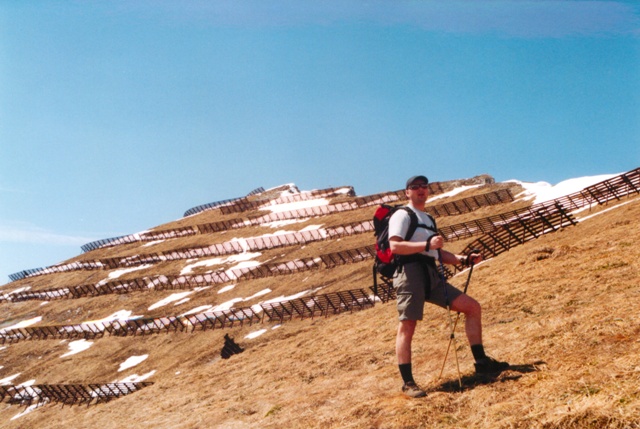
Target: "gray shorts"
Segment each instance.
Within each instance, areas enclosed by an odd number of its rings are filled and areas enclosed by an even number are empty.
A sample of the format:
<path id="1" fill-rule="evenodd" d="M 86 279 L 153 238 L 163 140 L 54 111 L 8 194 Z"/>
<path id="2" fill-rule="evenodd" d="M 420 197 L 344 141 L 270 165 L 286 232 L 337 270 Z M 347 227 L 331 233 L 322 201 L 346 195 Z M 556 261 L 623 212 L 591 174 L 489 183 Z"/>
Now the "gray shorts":
<path id="1" fill-rule="evenodd" d="M 463 292 L 446 282 L 446 294 L 437 268 L 418 262 L 404 264 L 402 269 L 398 272 L 394 278 L 393 283 L 397 296 L 397 308 L 399 316 L 399 320 L 422 320 L 424 313 L 424 302 L 428 302 L 446 308 L 447 297 L 450 305 Z M 426 288 L 429 288 L 429 297 L 426 298 Z"/>

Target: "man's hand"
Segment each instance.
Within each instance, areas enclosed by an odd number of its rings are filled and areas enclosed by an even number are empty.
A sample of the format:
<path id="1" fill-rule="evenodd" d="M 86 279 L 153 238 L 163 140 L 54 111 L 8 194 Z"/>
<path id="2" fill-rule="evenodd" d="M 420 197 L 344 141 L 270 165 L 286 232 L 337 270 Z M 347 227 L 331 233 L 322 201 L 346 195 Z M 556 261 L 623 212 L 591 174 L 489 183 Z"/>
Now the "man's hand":
<path id="1" fill-rule="evenodd" d="M 442 236 L 438 235 L 434 235 L 429 238 L 428 243 L 428 249 L 430 250 L 434 250 L 441 249 L 444 245 L 444 240 Z"/>
<path id="2" fill-rule="evenodd" d="M 483 256 L 482 254 L 479 250 L 475 249 L 468 253 L 468 255 L 464 256 L 461 260 L 462 265 L 467 266 L 475 265 L 483 260 Z"/>

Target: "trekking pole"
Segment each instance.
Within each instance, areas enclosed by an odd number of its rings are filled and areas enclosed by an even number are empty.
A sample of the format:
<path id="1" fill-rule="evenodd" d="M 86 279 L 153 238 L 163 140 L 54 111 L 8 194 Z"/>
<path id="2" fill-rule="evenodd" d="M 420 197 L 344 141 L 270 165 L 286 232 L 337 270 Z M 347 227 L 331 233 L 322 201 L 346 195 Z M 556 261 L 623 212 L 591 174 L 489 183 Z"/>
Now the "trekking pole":
<path id="1" fill-rule="evenodd" d="M 453 325 L 451 336 L 449 342 L 445 356 L 438 379 L 440 379 L 442 376 L 451 345 L 454 338 L 454 333 L 460 316 L 460 312 L 457 312 L 457 316 Z M 471 264 L 469 272 L 464 289 L 464 294 L 466 294 L 470 281 L 471 276 L 473 271 L 474 264 L 472 262 Z"/>
<path id="2" fill-rule="evenodd" d="M 455 327 L 453 324 L 450 308 L 450 304 L 448 295 L 443 262 L 440 249 L 438 249 L 438 258 L 440 266 L 440 277 L 443 284 L 445 298 L 445 302 L 448 315 L 449 325 L 451 331 L 449 344 L 443 365 L 440 375 L 441 377 L 444 367 L 452 341 L 454 344 L 454 354 L 455 358 L 459 384 L 460 389 L 462 389 L 461 372 L 460 374 L 459 362 L 457 352 L 457 348 L 455 342 Z"/>

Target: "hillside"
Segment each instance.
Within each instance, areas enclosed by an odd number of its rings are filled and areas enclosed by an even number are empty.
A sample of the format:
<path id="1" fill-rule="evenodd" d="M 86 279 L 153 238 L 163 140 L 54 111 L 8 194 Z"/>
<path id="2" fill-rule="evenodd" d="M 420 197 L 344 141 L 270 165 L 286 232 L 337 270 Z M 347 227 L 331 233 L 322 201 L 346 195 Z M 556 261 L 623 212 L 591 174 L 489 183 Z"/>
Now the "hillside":
<path id="1" fill-rule="evenodd" d="M 495 183 L 488 177 L 434 184 L 431 206 L 441 231 L 452 231 L 445 248 L 458 252 L 483 240 L 486 260 L 474 269 L 468 290 L 483 306 L 485 346 L 489 354 L 512 363 L 512 368 L 495 378 L 477 378 L 460 323 L 456 335 L 463 385 L 460 391 L 453 356 L 448 359 L 443 378 L 438 379 L 449 336 L 447 315 L 443 310 L 429 306 L 415 336 L 413 366 L 417 382 L 429 391 L 426 399 L 409 399 L 403 395 L 394 353 L 397 318 L 394 300 L 373 303 L 371 261 L 365 250 L 374 241 L 366 226 L 378 201 L 396 199 L 402 192 L 360 197 L 347 187 L 306 194 L 301 201 L 294 201 L 300 193 L 293 187 L 259 192 L 98 247 L 48 269 L 26 274 L 2 287 L 0 334 L 0 428 L 23 428 L 254 428 L 640 428 L 640 284 L 638 169 L 582 192 L 576 199 L 557 199 L 543 207 L 535 204 L 519 183 Z M 244 351 L 221 358 L 226 334 Z M 463 287 L 468 271 L 452 276 L 451 283 Z M 477 229 L 489 222 L 503 225 L 486 234 Z M 48 401 L 37 402 L 46 396 L 42 386 L 52 386 Z M 110 389 L 121 386 L 123 394 L 115 399 Z M 496 248 L 509 239 L 509 251 Z"/>

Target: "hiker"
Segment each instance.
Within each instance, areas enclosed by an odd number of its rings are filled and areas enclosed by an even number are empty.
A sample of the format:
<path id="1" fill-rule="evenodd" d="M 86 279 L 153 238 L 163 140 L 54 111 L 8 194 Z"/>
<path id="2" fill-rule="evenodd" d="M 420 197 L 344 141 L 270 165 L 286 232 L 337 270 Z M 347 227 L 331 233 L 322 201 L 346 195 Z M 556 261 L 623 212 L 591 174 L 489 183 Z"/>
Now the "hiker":
<path id="1" fill-rule="evenodd" d="M 498 373 L 508 368 L 509 364 L 495 360 L 485 354 L 482 341 L 481 307 L 478 302 L 448 283 L 443 284 L 436 264 L 440 254 L 441 262 L 447 264 L 478 264 L 482 259 L 482 254 L 474 253 L 467 256 L 457 255 L 443 249 L 444 239 L 426 227 L 435 228 L 432 219 L 425 212 L 425 205 L 429 195 L 428 180 L 424 175 L 410 177 L 406 183 L 405 192 L 409 202 L 408 206 L 417 214 L 420 226 L 408 240 L 404 241 L 410 222 L 410 216 L 405 210 L 397 210 L 389 219 L 389 243 L 393 254 L 398 255 L 400 266 L 392 282 L 397 294 L 397 306 L 399 317 L 399 323 L 396 340 L 396 353 L 400 372 L 404 383 L 401 391 L 411 397 L 426 397 L 426 392 L 417 386 L 413 378 L 411 362 L 411 345 L 418 319 L 422 321 L 425 301 L 447 309 L 447 300 L 450 310 L 465 314 L 465 330 L 475 362 L 475 369 L 477 374 Z"/>

